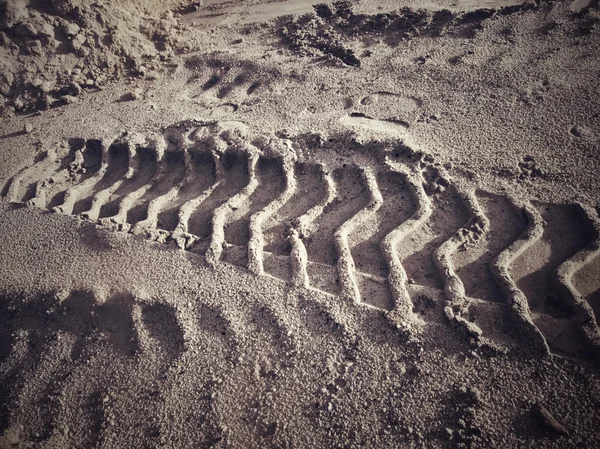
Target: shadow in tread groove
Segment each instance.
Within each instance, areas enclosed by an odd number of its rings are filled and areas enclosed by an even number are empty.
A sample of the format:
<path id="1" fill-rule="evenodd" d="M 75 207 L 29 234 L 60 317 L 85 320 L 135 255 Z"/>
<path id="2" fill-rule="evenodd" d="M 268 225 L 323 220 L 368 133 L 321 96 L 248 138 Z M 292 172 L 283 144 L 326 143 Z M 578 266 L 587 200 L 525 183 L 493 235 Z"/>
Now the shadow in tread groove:
<path id="1" fill-rule="evenodd" d="M 111 217 L 116 215 L 119 210 L 119 206 L 120 202 L 124 197 L 148 184 L 155 175 L 157 167 L 157 154 L 152 148 L 144 147 L 137 147 L 134 161 L 129 161 L 134 167 L 135 172 L 131 178 L 118 187 L 116 191 L 111 196 L 107 203 L 102 206 L 100 211 L 99 218 Z"/>
<path id="2" fill-rule="evenodd" d="M 108 150 L 108 168 L 102 179 L 95 185 L 93 190 L 89 196 L 76 202 L 73 209 L 73 216 L 89 210 L 92 206 L 92 200 L 96 194 L 112 186 L 124 177 L 127 173 L 129 165 L 129 154 L 128 145 L 121 143 L 113 143 Z"/>
<path id="3" fill-rule="evenodd" d="M 282 159 L 274 158 L 267 158 L 260 156 L 256 165 L 256 176 L 258 183 L 258 187 L 250 196 L 243 207 L 230 213 L 224 226 L 225 240 L 232 247 L 226 247 L 223 254 L 223 260 L 232 264 L 244 267 L 248 264 L 247 246 L 250 236 L 250 218 L 252 214 L 261 210 L 279 196 L 285 188 L 285 176 Z"/>
<path id="4" fill-rule="evenodd" d="M 179 210 L 187 201 L 191 200 L 213 185 L 216 179 L 215 164 L 211 153 L 190 149 L 191 165 L 192 172 L 191 177 L 182 187 L 175 201 L 158 215 L 158 228 L 168 231 L 174 231 L 178 223 L 178 216 Z"/>
<path id="5" fill-rule="evenodd" d="M 206 91 L 216 86 L 222 79 L 222 75 L 215 73 L 203 84 L 202 89 L 202 91 Z M 195 95 L 191 97 L 193 98 L 199 95 L 199 94 Z"/>
<path id="6" fill-rule="evenodd" d="M 229 83 L 227 83 L 220 88 L 217 93 L 217 98 L 222 99 L 228 96 L 235 87 L 240 86 L 246 82 L 249 76 L 245 73 L 240 73 Z"/>
<path id="7" fill-rule="evenodd" d="M 199 238 L 192 250 L 195 252 L 205 253 L 207 249 L 212 231 L 212 220 L 214 210 L 223 204 L 230 198 L 241 191 L 249 183 L 249 178 L 248 159 L 247 155 L 236 151 L 227 151 L 221 157 L 224 179 L 199 206 L 190 217 L 188 225 L 188 232 L 193 235 Z"/>
<path id="8" fill-rule="evenodd" d="M 355 166 L 336 169 L 333 173 L 337 194 L 335 200 L 325 207 L 322 215 L 315 220 L 316 231 L 307 239 L 306 248 L 309 262 L 308 269 L 308 274 L 312 285 L 330 293 L 338 293 L 340 289 L 339 281 L 336 271 L 327 267 L 337 267 L 338 257 L 335 241 L 335 233 L 341 226 L 369 203 L 369 195 L 361 170 Z"/>
<path id="9" fill-rule="evenodd" d="M 323 180 L 323 172 L 320 166 L 311 164 L 299 163 L 295 167 L 294 172 L 297 182 L 297 187 L 291 199 L 272 217 L 267 221 L 264 232 L 265 242 L 265 250 L 273 254 L 280 255 L 289 255 L 291 250 L 291 245 L 288 240 L 288 236 L 289 228 L 292 224 L 294 219 L 300 217 L 324 198 L 326 192 Z"/>
<path id="10" fill-rule="evenodd" d="M 376 177 L 377 184 L 383 199 L 383 204 L 375 213 L 371 220 L 359 225 L 349 236 L 349 242 L 357 273 L 356 274 L 362 301 L 382 309 L 392 309 L 394 302 L 387 280 L 389 273 L 388 266 L 380 247 L 382 240 L 393 230 L 412 215 L 416 207 L 412 194 L 405 181 L 405 176 L 396 172 L 379 172 Z"/>
<path id="11" fill-rule="evenodd" d="M 546 225 L 541 239 L 519 258 L 513 265 L 513 272 L 518 286 L 527 297 L 534 321 L 552 348 L 563 353 L 576 355 L 585 351 L 586 345 L 575 322 L 570 319 L 574 317 L 574 312 L 570 305 L 570 301 L 562 296 L 562 289 L 556 289 L 555 270 L 565 261 L 582 249 L 594 237 L 592 228 L 584 220 L 576 205 L 537 205 Z"/>
<path id="12" fill-rule="evenodd" d="M 147 218 L 147 212 L 150 201 L 165 194 L 172 188 L 180 183 L 183 179 L 186 173 L 185 156 L 183 152 L 166 152 L 161 163 L 165 165 L 159 168 L 159 171 L 164 171 L 164 176 L 152 181 L 152 187 L 137 201 L 137 205 L 129 210 L 127 216 L 127 222 L 133 225 Z"/>
<path id="13" fill-rule="evenodd" d="M 413 280 L 415 284 L 444 290 L 444 286 L 439 277 L 432 256 L 437 248 L 459 230 L 469 219 L 468 215 L 455 189 L 447 188 L 441 193 L 436 194 L 433 200 L 435 204 L 431 215 L 424 225 L 420 227 L 407 238 L 403 242 L 399 249 L 399 253 L 408 278 Z"/>
<path id="14" fill-rule="evenodd" d="M 214 72 L 202 71 L 192 76 L 188 81 L 189 88 L 188 93 L 189 98 L 199 100 L 203 97 L 207 96 L 222 100 L 232 97 L 248 97 L 263 89 L 263 85 L 268 87 L 270 81 L 275 77 L 270 74 L 259 72 L 253 64 L 234 67 L 223 61 L 212 60 L 202 62 L 203 67 L 207 65 L 213 68 Z"/>
<path id="15" fill-rule="evenodd" d="M 453 257 L 457 274 L 464 284 L 467 297 L 475 298 L 485 301 L 504 302 L 504 297 L 499 287 L 496 283 L 489 268 L 491 261 L 514 241 L 519 238 L 527 226 L 527 221 L 523 212 L 514 208 L 507 197 L 477 191 L 477 199 L 485 215 L 490 219 L 490 230 L 483 242 L 474 247 L 470 247 L 463 251 L 456 252 Z"/>

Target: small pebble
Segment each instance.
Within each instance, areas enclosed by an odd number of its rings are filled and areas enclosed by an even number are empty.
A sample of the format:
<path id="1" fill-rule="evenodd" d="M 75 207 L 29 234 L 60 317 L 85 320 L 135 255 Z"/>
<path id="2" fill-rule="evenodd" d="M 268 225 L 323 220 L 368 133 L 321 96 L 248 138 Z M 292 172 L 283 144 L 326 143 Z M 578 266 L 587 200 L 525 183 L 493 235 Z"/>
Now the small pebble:
<path id="1" fill-rule="evenodd" d="M 71 22 L 66 25 L 64 30 L 66 35 L 70 36 L 74 36 L 78 34 L 80 30 L 80 27 L 76 24 Z"/>
<path id="2" fill-rule="evenodd" d="M 70 95 L 65 95 L 60 98 L 63 103 L 68 104 L 72 104 L 77 102 L 78 101 L 77 97 Z"/>
<path id="3" fill-rule="evenodd" d="M 24 133 L 31 133 L 33 130 L 33 125 L 31 123 L 27 122 L 24 126 Z"/>
<path id="4" fill-rule="evenodd" d="M 121 101 L 132 101 L 137 100 L 140 96 L 140 92 L 136 90 L 132 91 L 131 91 L 121 96 Z"/>
<path id="5" fill-rule="evenodd" d="M 44 81 L 40 86 L 41 91 L 45 93 L 47 93 L 51 91 L 53 87 L 52 83 L 48 81 Z"/>

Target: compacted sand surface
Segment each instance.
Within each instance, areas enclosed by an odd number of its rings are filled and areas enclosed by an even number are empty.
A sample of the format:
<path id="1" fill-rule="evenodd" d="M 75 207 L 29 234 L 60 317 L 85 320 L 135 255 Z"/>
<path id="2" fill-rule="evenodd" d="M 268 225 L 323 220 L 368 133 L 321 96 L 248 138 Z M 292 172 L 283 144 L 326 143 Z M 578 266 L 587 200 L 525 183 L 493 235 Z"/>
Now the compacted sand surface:
<path id="1" fill-rule="evenodd" d="M 600 10 L 596 1 L 458 1 L 406 2 L 363 0 L 314 4 L 309 1 L 100 1 L 56 0 L 49 2 L 0 0 L 0 268 L 0 448 L 251 447 L 287 448 L 420 447 L 600 447 L 600 329 L 600 177 Z"/>

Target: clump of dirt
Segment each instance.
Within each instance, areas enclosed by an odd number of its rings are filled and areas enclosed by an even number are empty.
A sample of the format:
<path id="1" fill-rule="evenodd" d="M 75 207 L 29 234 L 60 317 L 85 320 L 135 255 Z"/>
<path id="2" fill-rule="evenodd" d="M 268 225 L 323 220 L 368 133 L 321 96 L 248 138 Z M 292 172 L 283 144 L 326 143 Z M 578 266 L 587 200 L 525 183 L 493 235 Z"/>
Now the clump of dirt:
<path id="1" fill-rule="evenodd" d="M 54 0 L 47 2 L 36 0 L 0 0 L 0 109 L 4 117 L 17 113 L 26 113 L 75 102 L 83 90 L 100 88 L 110 80 L 125 76 L 140 77 L 156 77 L 173 55 L 174 49 L 179 44 L 179 35 L 184 29 L 168 8 L 168 2 L 140 11 L 133 2 L 123 2 L 107 5 L 102 1 L 86 2 L 79 0 Z"/>
<path id="2" fill-rule="evenodd" d="M 467 12 L 454 12 L 445 9 L 437 11 L 417 10 L 406 7 L 396 11 L 371 15 L 354 13 L 350 1 L 338 1 L 331 4 L 319 4 L 314 6 L 315 12 L 292 19 L 280 25 L 279 33 L 286 45 L 299 54 L 307 56 L 322 55 L 338 59 L 346 65 L 359 67 L 361 62 L 352 49 L 343 43 L 348 38 L 359 38 L 365 40 L 380 37 L 386 44 L 395 46 L 402 42 L 418 36 L 432 36 L 447 35 L 471 38 L 482 28 L 485 21 L 498 15 L 502 16 L 521 12 L 540 7 L 535 3 L 529 3 L 496 9 L 492 8 L 482 8 Z"/>
<path id="3" fill-rule="evenodd" d="M 302 55 L 313 56 L 319 53 L 339 59 L 346 65 L 360 67 L 360 61 L 354 54 L 353 50 L 346 48 L 340 39 L 329 20 L 313 14 L 307 14 L 291 21 L 282 27 L 280 34 L 291 49 Z"/>

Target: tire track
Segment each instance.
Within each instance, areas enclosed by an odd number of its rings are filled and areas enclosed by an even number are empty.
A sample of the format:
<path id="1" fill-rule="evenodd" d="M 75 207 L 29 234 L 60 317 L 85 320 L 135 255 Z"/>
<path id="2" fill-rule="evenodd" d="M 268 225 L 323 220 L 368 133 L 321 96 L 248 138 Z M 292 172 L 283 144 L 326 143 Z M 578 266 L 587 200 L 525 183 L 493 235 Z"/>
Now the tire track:
<path id="1" fill-rule="evenodd" d="M 8 193 L 9 201 L 16 202 L 15 199 L 20 197 L 29 206 L 52 209 L 69 199 L 67 192 L 76 185 L 90 179 L 95 179 L 94 175 L 102 166 L 102 153 L 101 142 L 97 140 L 71 139 L 66 146 L 60 146 L 59 151 L 68 148 L 67 154 L 61 157 L 53 150 L 49 150 L 45 158 L 24 171 L 21 175 L 14 179 Z M 24 187 L 26 192 L 21 192 Z"/>
<path id="2" fill-rule="evenodd" d="M 338 231 L 370 202 L 368 188 L 360 168 L 356 167 L 344 167 L 336 170 L 332 174 L 335 184 L 336 198 L 327 204 L 321 211 L 313 210 L 321 214 L 308 222 L 314 223 L 315 229 L 305 240 L 307 269 L 310 285 L 330 293 L 338 294 L 345 288 L 345 294 L 354 295 L 349 291 L 352 280 L 348 279 L 340 280 L 339 276 L 350 268 L 351 255 L 345 253 L 345 230 Z"/>
<path id="3" fill-rule="evenodd" d="M 151 186 L 150 182 L 155 175 L 159 164 L 160 155 L 155 145 L 136 145 L 135 157 L 131 158 L 130 152 L 130 166 L 125 180 L 117 188 L 114 192 L 106 191 L 102 196 L 102 201 L 107 201 L 100 206 L 99 220 L 102 225 L 115 228 L 120 230 L 127 229 L 126 222 L 128 212 L 138 198 L 140 198 Z"/>
<path id="4" fill-rule="evenodd" d="M 52 211 L 72 215 L 76 202 L 92 193 L 94 188 L 105 175 L 109 165 L 110 156 L 107 148 L 103 142 L 98 140 L 91 141 L 87 140 L 85 153 L 91 153 L 85 162 L 85 154 L 84 157 L 84 162 L 82 170 L 83 174 L 87 174 L 88 169 L 92 173 L 87 176 L 82 176 L 80 180 L 65 191 L 62 203 L 52 208 Z M 100 157 L 100 162 L 98 168 L 94 159 Z"/>
<path id="5" fill-rule="evenodd" d="M 338 257 L 338 275 L 341 283 L 342 295 L 359 303 L 361 302 L 361 294 L 356 277 L 354 260 L 351 253 L 349 238 L 350 233 L 367 220 L 374 213 L 380 208 L 383 203 L 383 198 L 377 184 L 377 181 L 372 170 L 364 169 L 361 174 L 363 178 L 369 194 L 369 202 L 360 210 L 348 220 L 343 223 L 335 232 L 334 236 Z"/>
<path id="6" fill-rule="evenodd" d="M 6 196 L 9 202 L 16 204 L 24 202 L 32 206 L 45 207 L 45 203 L 38 205 L 29 201 L 36 196 L 37 184 L 37 180 L 46 179 L 52 172 L 56 172 L 63 168 L 60 163 L 58 154 L 55 148 L 50 148 L 42 155 L 36 158 L 33 165 L 25 167 L 16 174 L 11 181 Z"/>
<path id="7" fill-rule="evenodd" d="M 283 157 L 282 164 L 283 175 L 285 188 L 280 195 L 260 211 L 251 216 L 249 225 L 250 233 L 248 245 L 248 269 L 258 275 L 264 275 L 264 255 L 265 239 L 263 229 L 264 223 L 282 207 L 287 202 L 291 199 L 297 187 L 294 173 L 295 157 Z"/>
<path id="8" fill-rule="evenodd" d="M 274 157 L 269 158 L 260 156 L 257 161 L 255 170 L 257 187 L 248 197 L 246 201 L 231 205 L 232 210 L 229 214 L 224 229 L 225 245 L 224 260 L 239 266 L 246 267 L 258 274 L 263 274 L 262 261 L 262 247 L 263 243 L 261 226 L 261 222 L 266 215 L 270 213 L 270 207 L 277 209 L 279 204 L 284 201 L 290 187 L 286 168 L 286 164 L 282 158 Z M 283 201 L 280 195 L 284 196 Z"/>
<path id="9" fill-rule="evenodd" d="M 308 253 L 305 241 L 311 238 L 316 229 L 314 222 L 336 198 L 336 185 L 333 177 L 327 170 L 322 170 L 323 183 L 325 187 L 325 194 L 322 200 L 297 219 L 294 227 L 290 231 L 291 255 L 292 285 L 309 288 L 311 284 L 311 280 L 309 276 L 308 257 Z"/>
<path id="10" fill-rule="evenodd" d="M 264 271 L 270 275 L 285 281 L 291 281 L 292 277 L 291 264 L 292 234 L 300 222 L 300 218 L 317 205 L 327 194 L 324 179 L 325 175 L 323 167 L 317 164 L 295 163 L 293 171 L 295 189 L 287 202 L 265 221 L 264 230 Z M 288 172 L 288 184 L 290 177 Z"/>
<path id="11" fill-rule="evenodd" d="M 573 309 L 574 314 L 573 319 L 580 328 L 595 357 L 600 357 L 600 331 L 593 309 L 573 283 L 573 276 L 581 269 L 595 260 L 600 256 L 600 222 L 596 212 L 590 208 L 578 204 L 577 206 L 587 222 L 588 226 L 588 243 L 579 251 L 560 265 L 555 272 L 555 278 L 560 286 L 564 289 L 567 302 Z"/>
<path id="12" fill-rule="evenodd" d="M 238 210 L 249 200 L 250 195 L 255 191 L 258 186 L 258 182 L 256 172 L 256 168 L 259 158 L 258 153 L 252 148 L 250 151 L 246 152 L 248 172 L 248 183 L 244 186 L 242 190 L 229 198 L 225 202 L 215 209 L 212 218 L 212 229 L 210 242 L 205 257 L 206 262 L 211 266 L 215 266 L 220 260 L 223 254 L 223 250 L 226 243 L 226 239 L 225 228 L 229 214 Z"/>
<path id="13" fill-rule="evenodd" d="M 593 224 L 594 230 L 595 240 L 589 243 L 586 250 L 589 255 L 584 264 L 574 271 L 571 276 L 571 281 L 572 287 L 579 293 L 580 297 L 586 301 L 591 309 L 597 324 L 600 318 L 600 255 L 598 251 L 600 244 L 599 240 L 600 232 L 598 224 L 600 218 L 598 214 L 598 208 L 591 208 L 581 205 L 585 210 L 587 215 Z"/>
<path id="14" fill-rule="evenodd" d="M 157 227 L 165 231 L 172 232 L 181 224 L 181 228 L 184 232 L 187 227 L 187 221 L 189 217 L 187 210 L 191 212 L 194 208 L 194 204 L 202 199 L 202 194 L 213 186 L 216 180 L 216 168 L 213 154 L 201 148 L 196 148 L 192 147 L 189 151 L 188 173 L 182 185 L 178 191 L 177 198 L 167 203 L 163 210 L 161 210 L 157 217 Z M 201 192 L 200 196 L 197 194 Z"/>
<path id="15" fill-rule="evenodd" d="M 193 210 L 189 215 L 187 226 L 186 247 L 203 254 L 207 251 L 213 230 L 213 212 L 242 190 L 250 181 L 249 167 L 250 163 L 247 155 L 238 151 L 232 150 L 221 154 L 215 154 L 216 174 L 215 184 L 203 195 L 183 206 L 179 218 L 181 224 L 185 221 L 185 217 L 188 213 L 185 209 L 187 205 L 189 210 Z"/>
<path id="16" fill-rule="evenodd" d="M 569 356 L 577 356 L 592 353 L 598 354 L 598 327 L 592 309 L 572 283 L 572 278 L 575 273 L 595 258 L 597 254 L 597 224 L 593 213 L 576 204 L 568 205 L 546 205 L 541 208 L 541 217 L 544 221 L 543 235 L 515 265 L 517 283 L 529 300 L 533 320 L 544 335 L 553 352 Z"/>
<path id="17" fill-rule="evenodd" d="M 470 244 L 472 245 L 480 240 L 482 236 L 488 234 L 490 226 L 489 221 L 481 209 L 473 192 L 469 192 L 460 195 L 471 217 L 468 222 L 434 252 L 433 257 L 440 276 L 444 282 L 444 290 L 448 305 L 443 309 L 448 320 L 458 323 L 472 337 L 479 338 L 483 331 L 475 324 L 464 317 L 468 314 L 469 300 L 466 295 L 465 287 L 461 279 L 456 272 L 451 257 L 460 248 Z"/>
<path id="18" fill-rule="evenodd" d="M 392 163 L 392 167 L 406 174 L 406 180 L 418 209 L 405 221 L 387 235 L 381 243 L 381 248 L 389 268 L 388 280 L 394 301 L 394 307 L 390 315 L 391 319 L 404 328 L 410 327 L 416 318 L 413 312 L 413 304 L 407 288 L 408 278 L 397 249 L 398 244 L 426 222 L 432 211 L 431 204 L 423 188 L 422 178 L 400 165 Z"/>
<path id="19" fill-rule="evenodd" d="M 440 278 L 435 262 L 435 252 L 441 245 L 457 233 L 468 220 L 467 213 L 458 193 L 452 189 L 448 189 L 443 194 L 437 195 L 432 199 L 436 205 L 423 227 L 414 232 L 412 238 L 406 240 L 400 249 L 400 256 L 404 261 L 404 265 L 408 276 L 412 283 L 432 288 L 444 289 L 444 279 Z"/>
<path id="20" fill-rule="evenodd" d="M 266 274 L 291 283 L 295 288 L 314 289 L 386 312 L 385 317 L 404 331 L 428 321 L 445 319 L 457 324 L 478 345 L 495 342 L 507 346 L 526 340 L 536 354 L 587 357 L 598 352 L 600 346 L 595 295 L 600 289 L 600 279 L 593 272 L 598 263 L 600 228 L 596 211 L 583 205 L 535 204 L 481 191 L 459 192 L 439 165 L 411 151 L 382 153 L 379 158 L 341 157 L 324 164 L 297 146 L 301 142 L 275 137 L 251 139 L 244 124 L 237 122 L 208 123 L 189 121 L 169 127 L 159 136 L 123 135 L 112 140 L 74 139 L 38 157 L 33 164 L 19 171 L 4 188 L 8 201 L 57 210 L 161 242 L 174 241 L 182 249 L 204 255 L 206 262 L 214 266 L 222 262 L 247 268 L 258 276 Z M 143 310 L 137 321 L 144 324 Z"/>
<path id="21" fill-rule="evenodd" d="M 472 247 L 469 251 L 457 252 L 454 257 L 455 269 L 458 276 L 463 281 L 466 297 L 489 301 L 504 302 L 504 297 L 489 269 L 492 260 L 503 251 L 522 234 L 528 224 L 523 213 L 515 207 L 508 198 L 479 191 L 475 195 L 480 213 L 486 217 L 494 217 L 493 221 L 488 219 L 489 226 L 480 244 Z"/>
<path id="22" fill-rule="evenodd" d="M 127 211 L 126 218 L 128 224 L 134 234 L 146 234 L 152 237 L 152 231 L 156 228 L 157 220 L 157 216 L 163 204 L 171 200 L 177 193 L 179 184 L 183 181 L 187 168 L 185 153 L 176 149 L 175 151 L 165 151 L 159 163 L 158 172 L 147 189 L 138 191 L 139 197 L 133 200 L 131 206 Z"/>
<path id="23" fill-rule="evenodd" d="M 103 149 L 100 140 L 88 140 L 78 139 L 72 148 L 77 148 L 73 153 L 73 160 L 67 164 L 64 160 L 63 165 L 67 165 L 67 170 L 61 170 L 50 178 L 41 182 L 36 189 L 36 196 L 33 200 L 37 207 L 46 207 L 58 212 L 62 210 L 62 206 L 66 201 L 65 209 L 66 213 L 70 213 L 70 201 L 77 198 L 77 191 L 76 187 L 81 184 L 85 187 L 87 180 L 96 180 L 95 173 L 102 169 Z M 70 153 L 67 159 L 71 159 Z"/>
<path id="24" fill-rule="evenodd" d="M 136 208 L 132 209 L 128 215 L 128 221 L 132 224 L 131 233 L 139 235 L 143 235 L 151 239 L 164 242 L 170 234 L 167 232 L 160 232 L 159 227 L 158 217 L 162 210 L 178 196 L 180 190 L 185 184 L 191 170 L 189 155 L 187 152 L 183 153 L 176 152 L 171 153 L 166 156 L 168 166 L 165 177 L 156 183 L 156 191 L 147 191 L 147 198 L 142 197 L 141 202 Z M 142 215 L 146 218 L 141 219 Z"/>
<path id="25" fill-rule="evenodd" d="M 100 211 L 102 207 L 110 197 L 130 175 L 131 158 L 136 156 L 131 153 L 128 143 L 117 140 L 108 147 L 107 165 L 108 165 L 105 173 L 101 180 L 94 186 L 88 197 L 84 197 L 75 203 L 72 213 L 86 219 L 93 221 L 97 221 L 100 215 Z"/>
<path id="26" fill-rule="evenodd" d="M 518 332 L 524 335 L 525 341 L 530 343 L 539 354 L 548 355 L 550 351 L 546 339 L 532 320 L 527 298 L 524 293 L 520 290 L 510 274 L 510 265 L 541 238 L 543 234 L 543 220 L 537 210 L 530 203 L 526 203 L 521 206 L 527 218 L 528 226 L 522 235 L 494 259 L 491 265 L 491 269 L 507 300 L 512 320 L 518 325 Z"/>

